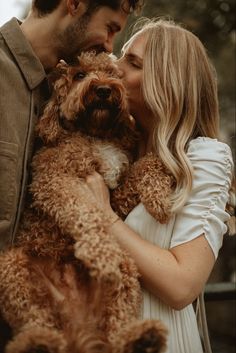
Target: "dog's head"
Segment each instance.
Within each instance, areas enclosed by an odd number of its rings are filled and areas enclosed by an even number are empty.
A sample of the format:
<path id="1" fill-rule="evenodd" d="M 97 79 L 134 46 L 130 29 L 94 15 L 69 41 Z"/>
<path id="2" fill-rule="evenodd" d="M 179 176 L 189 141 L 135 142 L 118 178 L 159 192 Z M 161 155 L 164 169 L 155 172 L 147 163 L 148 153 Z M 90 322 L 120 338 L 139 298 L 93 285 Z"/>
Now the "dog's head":
<path id="1" fill-rule="evenodd" d="M 94 136 L 105 136 L 115 132 L 119 128 L 121 124 L 130 124 L 130 119 L 127 106 L 125 90 L 119 77 L 117 68 L 114 63 L 113 59 L 105 53 L 97 54 L 91 53 L 82 53 L 77 62 L 70 66 L 64 62 L 60 62 L 52 74 L 52 78 L 53 94 L 52 98 L 46 107 L 38 125 L 38 134 L 46 143 L 55 141 L 63 131 L 75 131 L 79 130 L 87 134 Z"/>

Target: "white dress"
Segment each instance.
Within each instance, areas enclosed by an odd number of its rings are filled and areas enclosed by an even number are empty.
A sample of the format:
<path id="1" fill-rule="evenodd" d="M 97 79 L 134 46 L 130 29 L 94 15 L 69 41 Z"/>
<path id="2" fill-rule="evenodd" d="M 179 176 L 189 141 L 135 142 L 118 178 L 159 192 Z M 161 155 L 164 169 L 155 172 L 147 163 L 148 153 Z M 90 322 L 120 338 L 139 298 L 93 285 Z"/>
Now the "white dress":
<path id="1" fill-rule="evenodd" d="M 129 214 L 125 222 L 145 239 L 163 248 L 171 248 L 189 241 L 204 233 L 209 243 L 216 259 L 223 240 L 223 236 L 227 229 L 225 222 L 229 219 L 229 215 L 225 211 L 225 206 L 228 199 L 228 192 L 230 187 L 233 167 L 232 155 L 229 147 L 225 144 L 209 138 L 200 137 L 190 142 L 187 154 L 194 168 L 194 172 L 193 189 L 186 204 L 178 215 L 172 217 L 168 224 L 163 225 L 157 222 L 146 210 L 142 203 L 137 205 Z M 162 320 L 167 327 L 169 332 L 168 339 L 168 348 L 167 353 L 203 353 L 195 315 L 192 305 L 187 306 L 183 310 L 177 311 L 170 308 L 149 292 L 143 289 L 143 308 L 142 317 Z"/>

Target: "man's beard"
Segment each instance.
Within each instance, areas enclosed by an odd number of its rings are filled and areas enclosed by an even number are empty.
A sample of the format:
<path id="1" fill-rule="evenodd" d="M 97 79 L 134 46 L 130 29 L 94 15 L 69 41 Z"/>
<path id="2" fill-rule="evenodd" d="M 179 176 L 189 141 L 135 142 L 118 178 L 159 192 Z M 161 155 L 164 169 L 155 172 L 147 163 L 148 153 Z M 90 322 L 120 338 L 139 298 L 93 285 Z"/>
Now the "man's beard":
<path id="1" fill-rule="evenodd" d="M 61 33 L 57 36 L 58 48 L 59 58 L 69 62 L 71 61 L 85 49 L 87 41 L 86 40 L 88 23 L 89 23 L 91 16 L 86 12 L 77 22 L 70 25 Z"/>

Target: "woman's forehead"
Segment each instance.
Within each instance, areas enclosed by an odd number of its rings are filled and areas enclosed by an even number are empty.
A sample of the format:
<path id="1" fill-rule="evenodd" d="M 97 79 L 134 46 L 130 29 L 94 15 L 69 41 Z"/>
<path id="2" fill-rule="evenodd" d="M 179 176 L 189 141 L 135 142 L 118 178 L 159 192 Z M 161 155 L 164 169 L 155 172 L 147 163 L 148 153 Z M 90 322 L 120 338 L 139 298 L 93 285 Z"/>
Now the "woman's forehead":
<path id="1" fill-rule="evenodd" d="M 122 52 L 125 53 L 132 53 L 132 54 L 141 58 L 143 58 L 145 50 L 147 38 L 148 37 L 144 34 L 146 33 L 137 33 L 127 42 L 126 42 L 122 49 Z"/>

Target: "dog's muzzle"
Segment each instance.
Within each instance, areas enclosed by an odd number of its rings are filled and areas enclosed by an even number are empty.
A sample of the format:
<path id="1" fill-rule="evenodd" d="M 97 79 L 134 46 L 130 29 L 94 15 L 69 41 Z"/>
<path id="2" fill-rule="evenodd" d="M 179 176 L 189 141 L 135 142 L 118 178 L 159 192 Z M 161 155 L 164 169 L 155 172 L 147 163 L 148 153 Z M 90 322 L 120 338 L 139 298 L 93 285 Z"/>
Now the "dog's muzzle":
<path id="1" fill-rule="evenodd" d="M 106 85 L 102 85 L 97 87 L 96 87 L 95 91 L 97 96 L 101 99 L 104 100 L 108 99 L 110 96 L 112 91 L 110 87 Z"/>

